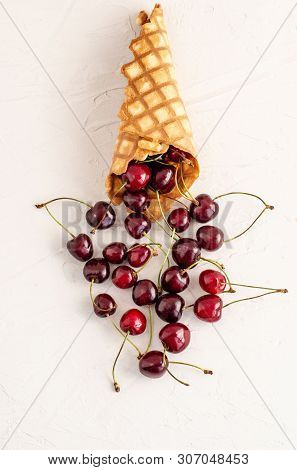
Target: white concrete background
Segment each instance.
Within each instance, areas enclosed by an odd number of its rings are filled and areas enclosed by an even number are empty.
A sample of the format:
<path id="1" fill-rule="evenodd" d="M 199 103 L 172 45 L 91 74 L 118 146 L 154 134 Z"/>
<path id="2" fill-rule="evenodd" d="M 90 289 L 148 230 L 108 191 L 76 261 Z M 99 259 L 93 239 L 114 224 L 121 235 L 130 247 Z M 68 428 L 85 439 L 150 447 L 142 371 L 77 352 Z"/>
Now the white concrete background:
<path id="1" fill-rule="evenodd" d="M 297 7 L 278 31 L 294 4 L 294 0 L 184 0 L 163 0 L 164 7 L 181 89 L 189 112 L 200 153 L 201 176 L 193 192 L 206 191 L 213 195 L 232 190 L 247 190 L 261 195 L 277 209 L 266 214 L 253 230 L 218 254 L 234 280 L 289 288 L 288 296 L 273 296 L 228 308 L 221 322 L 214 326 L 200 322 L 187 313 L 183 319 L 193 330 L 192 345 L 179 357 L 213 368 L 215 375 L 207 377 L 185 368 L 176 368 L 175 373 L 192 383 L 188 389 L 167 378 L 152 382 L 139 374 L 133 351 L 127 347 L 119 364 L 118 375 L 123 388 L 120 394 L 112 393 L 109 370 L 121 340 L 106 322 L 91 315 L 87 284 L 82 277 L 80 264 L 72 260 L 62 245 L 61 232 L 42 211 L 35 210 L 32 204 L 60 195 L 76 196 L 94 201 L 104 197 L 103 179 L 117 132 L 117 111 L 123 97 L 124 80 L 119 73 L 120 65 L 130 59 L 128 45 L 137 30 L 134 19 L 139 10 L 153 6 L 153 1 L 135 0 L 1 0 L 0 5 L 0 74 L 1 240 L 0 442 L 6 449 L 222 449 L 290 449 L 297 445 L 296 403 L 296 229 Z M 260 208 L 257 203 L 237 198 L 228 215 L 219 220 L 230 234 L 247 224 Z M 119 314 L 131 305 L 130 293 L 112 291 L 120 304 Z M 199 295 L 196 271 L 193 275 L 192 288 Z M 155 276 L 157 262 L 147 270 L 147 276 Z M 118 221 L 117 230 L 103 237 L 119 236 L 121 225 Z M 97 246 L 98 254 L 103 241 L 100 233 Z M 52 208 L 59 215 L 59 205 Z"/>

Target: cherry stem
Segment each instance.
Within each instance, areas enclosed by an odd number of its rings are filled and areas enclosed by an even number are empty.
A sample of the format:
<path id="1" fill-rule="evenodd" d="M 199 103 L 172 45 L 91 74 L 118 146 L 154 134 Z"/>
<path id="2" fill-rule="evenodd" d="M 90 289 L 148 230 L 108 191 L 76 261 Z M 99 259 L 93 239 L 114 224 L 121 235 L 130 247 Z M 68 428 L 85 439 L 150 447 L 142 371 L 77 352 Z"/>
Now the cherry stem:
<path id="1" fill-rule="evenodd" d="M 149 350 L 151 346 L 152 342 L 153 330 L 153 323 L 151 307 L 149 304 L 148 308 L 149 312 L 149 339 L 147 347 L 144 354 L 146 354 Z"/>
<path id="2" fill-rule="evenodd" d="M 100 227 L 110 208 L 113 203 L 113 201 L 115 197 L 123 188 L 127 183 L 125 182 L 113 195 L 106 209 L 104 214 L 98 223 L 90 232 L 91 234 L 95 234 L 96 230 Z"/>
<path id="3" fill-rule="evenodd" d="M 190 386 L 190 384 L 186 382 L 185 382 L 178 378 L 167 368 L 168 369 L 166 369 L 169 375 L 175 380 L 181 384 L 185 386 Z"/>
<path id="4" fill-rule="evenodd" d="M 276 293 L 286 293 L 288 292 L 287 289 L 276 289 L 276 290 L 255 296 L 241 299 L 235 300 L 230 302 L 223 306 L 223 308 L 225 308 L 233 304 L 258 298 L 268 295 Z"/>
<path id="5" fill-rule="evenodd" d="M 48 208 L 47 205 L 42 206 L 44 207 L 52 219 L 61 227 L 73 238 L 75 238 L 75 235 L 66 228 L 61 222 L 56 219 L 56 218 Z"/>
<path id="6" fill-rule="evenodd" d="M 196 365 L 195 365 L 188 363 L 177 361 L 169 361 L 169 364 L 174 364 L 183 365 L 195 368 L 201 371 L 205 374 L 213 375 L 212 374 L 214 373 L 211 370 L 205 369 Z"/>
<path id="7" fill-rule="evenodd" d="M 164 346 L 163 352 L 162 365 L 165 366 L 166 364 L 166 347 Z"/>
<path id="8" fill-rule="evenodd" d="M 171 237 L 171 234 L 167 232 L 160 222 L 156 219 L 152 213 L 146 209 L 146 211 L 150 218 L 152 218 L 157 225 L 160 226 L 165 233 L 170 237 Z"/>
<path id="9" fill-rule="evenodd" d="M 95 302 L 93 295 L 93 289 L 94 279 L 92 279 L 90 283 L 90 286 L 89 291 L 91 300 L 93 305 L 96 309 L 97 310 L 102 312 L 106 312 L 107 310 L 107 312 L 111 309 L 103 309 L 97 306 L 97 304 Z M 117 305 L 116 306 L 117 308 Z"/>
<path id="10" fill-rule="evenodd" d="M 243 231 L 237 235 L 233 237 L 226 240 L 225 239 L 225 243 L 232 241 L 238 238 L 246 233 L 257 221 L 263 214 L 267 209 L 272 210 L 274 209 L 274 206 L 268 204 L 259 196 L 251 193 L 243 192 L 230 192 L 218 196 L 213 199 L 214 200 L 227 196 L 232 195 L 244 195 L 256 198 L 257 199 L 262 202 L 262 203 L 265 207 L 249 226 Z"/>
<path id="11" fill-rule="evenodd" d="M 158 247 L 162 252 L 164 255 L 165 257 L 167 254 L 164 249 L 163 249 L 161 244 L 158 244 L 153 241 L 148 235 L 148 234 L 145 233 L 144 236 L 150 240 L 154 245 L 158 246 Z M 167 260 L 168 262 L 168 267 L 170 266 L 169 259 Z"/>
<path id="12" fill-rule="evenodd" d="M 184 180 L 183 173 L 182 162 L 179 166 L 181 179 L 183 184 L 184 188 L 190 197 L 190 199 L 194 204 L 198 206 L 199 204 L 199 202 L 194 198 L 189 189 Z"/>
<path id="13" fill-rule="evenodd" d="M 173 229 L 170 244 L 166 253 L 162 264 L 158 275 L 158 291 L 160 292 L 162 291 L 161 284 L 161 277 L 166 261 L 168 262 L 168 269 L 170 265 L 169 260 L 169 255 L 172 248 L 173 243 L 175 239 L 174 237 L 175 233 L 175 229 Z"/>
<path id="14" fill-rule="evenodd" d="M 128 336 L 127 341 L 128 343 L 133 346 L 135 350 L 136 350 L 138 354 L 138 358 L 141 358 L 143 355 L 139 348 L 136 345 Z M 112 317 L 108 316 L 109 319 L 114 328 L 124 337 L 125 337 L 125 335 L 117 326 L 111 318 Z"/>
<path id="15" fill-rule="evenodd" d="M 116 379 L 115 374 L 115 368 L 119 357 L 122 351 L 128 337 L 129 333 L 129 331 L 128 331 L 125 336 L 119 351 L 114 362 L 112 370 L 112 376 L 113 380 L 114 388 L 116 392 L 120 392 L 120 387 Z"/>
<path id="16" fill-rule="evenodd" d="M 159 248 L 163 246 L 159 243 L 140 243 L 130 247 L 127 251 L 127 253 L 134 249 L 135 248 L 141 246 L 149 246 L 147 247 L 153 246 L 157 246 Z"/>
<path id="17" fill-rule="evenodd" d="M 175 174 L 175 185 L 177 189 L 181 196 L 188 200 L 196 205 L 198 205 L 198 201 L 188 197 L 184 192 L 180 189 L 178 181 L 178 171 L 176 171 Z"/>
<path id="18" fill-rule="evenodd" d="M 169 223 L 168 222 L 164 213 L 163 208 L 161 203 L 159 191 L 156 191 L 157 198 L 160 209 L 160 210 L 162 217 L 164 220 L 167 226 L 169 227 L 170 231 L 172 231 L 173 230 Z M 177 234 L 178 238 L 181 238 L 178 236 Z M 178 239 L 176 238 L 175 238 L 176 240 Z"/>
<path id="19" fill-rule="evenodd" d="M 225 276 L 229 286 L 229 290 L 225 291 L 226 292 L 231 293 L 235 293 L 235 291 L 232 286 L 233 285 L 231 282 L 229 277 L 224 268 L 224 266 L 217 262 L 213 260 L 205 258 L 199 258 L 202 260 L 211 264 L 212 264 L 222 271 Z M 234 285 L 236 285 L 235 283 Z"/>
<path id="20" fill-rule="evenodd" d="M 159 155 L 155 158 L 147 159 L 142 162 L 139 161 L 139 163 L 148 163 L 157 161 L 161 159 L 164 155 L 164 153 Z"/>
<path id="21" fill-rule="evenodd" d="M 90 204 L 75 198 L 69 197 L 58 197 L 60 198 L 55 198 L 44 203 L 38 204 L 35 205 L 36 208 L 42 208 L 47 205 L 57 201 L 64 200 L 69 200 L 77 202 L 82 204 L 90 208 L 94 207 Z"/>
<path id="22" fill-rule="evenodd" d="M 184 203 L 181 201 L 177 199 L 175 199 L 171 197 L 167 196 L 163 194 L 162 196 L 167 199 L 169 199 L 180 204 L 188 210 L 188 206 Z"/>
<path id="23" fill-rule="evenodd" d="M 257 286 L 252 285 L 248 285 L 236 283 L 231 282 L 232 286 L 236 286 L 250 288 L 265 290 L 272 291 L 278 291 L 279 289 L 267 287 Z M 225 292 L 230 292 L 228 291 L 227 291 Z"/>

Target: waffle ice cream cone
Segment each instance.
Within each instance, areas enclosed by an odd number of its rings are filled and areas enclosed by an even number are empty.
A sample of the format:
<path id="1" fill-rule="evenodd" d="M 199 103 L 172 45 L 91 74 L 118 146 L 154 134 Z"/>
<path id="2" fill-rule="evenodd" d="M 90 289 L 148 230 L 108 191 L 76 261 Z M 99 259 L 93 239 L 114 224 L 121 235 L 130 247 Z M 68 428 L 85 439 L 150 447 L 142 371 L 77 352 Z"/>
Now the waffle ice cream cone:
<path id="1" fill-rule="evenodd" d="M 120 204 L 123 190 L 119 192 L 122 182 L 119 176 L 126 171 L 128 165 L 131 160 L 143 161 L 149 156 L 165 153 L 170 145 L 178 148 L 190 154 L 191 165 L 182 162 L 183 177 L 185 185 L 180 186 L 189 188 L 199 175 L 199 166 L 195 157 L 196 153 L 189 121 L 183 102 L 179 94 L 175 74 L 162 8 L 157 3 L 149 18 L 145 12 L 140 12 L 137 19 L 140 26 L 140 35 L 131 41 L 130 48 L 134 56 L 133 60 L 122 67 L 122 74 L 128 79 L 128 84 L 125 89 L 125 99 L 119 112 L 119 116 L 121 120 L 110 172 L 106 180 L 106 191 L 115 204 Z M 161 215 L 154 191 L 149 191 L 151 200 L 150 212 L 152 217 L 158 219 Z M 166 212 L 174 201 L 161 196 L 162 208 Z M 176 187 L 167 195 L 176 200 L 181 194 Z"/>

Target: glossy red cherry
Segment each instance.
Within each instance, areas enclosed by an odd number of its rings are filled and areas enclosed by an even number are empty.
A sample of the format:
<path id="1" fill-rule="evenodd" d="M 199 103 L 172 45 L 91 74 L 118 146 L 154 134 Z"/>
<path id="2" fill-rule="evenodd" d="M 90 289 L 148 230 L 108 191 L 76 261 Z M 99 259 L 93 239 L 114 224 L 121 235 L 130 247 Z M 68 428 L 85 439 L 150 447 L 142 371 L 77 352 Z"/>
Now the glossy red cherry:
<path id="1" fill-rule="evenodd" d="M 155 190 L 160 192 L 164 194 L 170 192 L 174 188 L 175 184 L 175 174 L 176 170 L 173 165 L 165 165 L 158 163 L 154 163 L 152 166 L 152 176 L 150 186 Z"/>
<path id="2" fill-rule="evenodd" d="M 166 356 L 164 361 L 164 356 L 163 352 L 157 351 L 150 351 L 140 358 L 139 365 L 139 369 L 141 373 L 147 377 L 152 378 L 158 378 L 164 375 L 167 369 L 168 365 L 168 360 Z"/>
<path id="3" fill-rule="evenodd" d="M 109 264 L 105 259 L 101 258 L 92 258 L 91 260 L 87 261 L 87 262 L 84 267 L 83 272 L 85 279 L 90 282 L 93 280 L 94 283 L 101 283 L 103 282 L 109 277 L 110 273 L 110 269 Z"/>
<path id="4" fill-rule="evenodd" d="M 145 316 L 142 312 L 137 309 L 130 309 L 124 314 L 123 315 L 120 321 L 120 327 L 125 333 L 129 332 L 130 335 L 137 335 L 141 334 L 145 331 L 147 322 Z"/>
<path id="5" fill-rule="evenodd" d="M 196 235 L 199 247 L 208 251 L 215 251 L 220 248 L 223 244 L 224 240 L 224 234 L 222 230 L 217 227 L 207 225 L 199 228 Z"/>
<path id="6" fill-rule="evenodd" d="M 113 242 L 115 243 L 111 243 L 104 248 L 102 253 L 104 258 L 108 261 L 113 264 L 121 264 L 124 260 L 126 256 L 127 248 L 125 244 L 120 242 Z"/>
<path id="7" fill-rule="evenodd" d="M 141 213 L 130 213 L 126 218 L 124 224 L 125 222 L 125 227 L 130 236 L 131 236 L 136 239 L 138 239 L 142 238 L 145 234 L 149 232 L 151 228 L 151 222 L 148 218 L 148 217 Z"/>
<path id="8" fill-rule="evenodd" d="M 209 195 L 205 194 L 200 194 L 195 198 L 199 204 L 198 206 L 191 202 L 190 209 L 190 213 L 191 217 L 201 223 L 205 223 L 215 218 L 219 211 L 219 206 L 215 200 L 214 202 Z"/>
<path id="9" fill-rule="evenodd" d="M 197 299 L 194 305 L 194 314 L 201 320 L 212 323 L 217 321 L 221 319 L 223 303 L 220 297 L 216 295 L 208 294 L 210 295 L 205 295 Z"/>
<path id="10" fill-rule="evenodd" d="M 199 283 L 202 289 L 207 292 L 211 294 L 219 294 L 223 292 L 224 292 L 226 285 L 226 278 L 221 272 L 209 269 L 201 272 L 199 278 Z"/>
<path id="11" fill-rule="evenodd" d="M 199 260 L 201 255 L 201 251 L 198 244 L 197 240 L 189 238 L 182 238 L 175 242 L 172 248 L 172 256 L 176 264 L 180 267 L 185 269 L 187 268 Z"/>
<path id="12" fill-rule="evenodd" d="M 94 300 L 93 306 L 95 314 L 99 317 L 104 318 L 111 315 L 115 313 L 117 306 L 113 298 L 108 294 L 103 293 L 98 295 L 97 295 Z"/>
<path id="13" fill-rule="evenodd" d="M 126 207 L 135 212 L 142 212 L 148 208 L 150 204 L 150 200 L 148 195 L 146 191 L 144 190 L 140 190 L 136 192 L 133 192 L 125 191 L 123 195 L 123 201 Z"/>
<path id="14" fill-rule="evenodd" d="M 162 288 L 166 291 L 170 293 L 179 293 L 183 291 L 188 287 L 190 280 L 188 273 L 183 271 L 179 266 L 172 266 L 167 269 L 163 273 L 161 278 L 161 282 Z"/>
<path id="15" fill-rule="evenodd" d="M 183 351 L 188 345 L 190 341 L 191 336 L 190 331 L 188 327 L 181 323 L 172 323 L 174 324 L 169 324 L 163 327 L 159 333 L 159 337 L 163 345 L 168 352 L 174 353 L 178 353 Z"/>
<path id="16" fill-rule="evenodd" d="M 167 162 L 172 162 L 179 163 L 183 161 L 184 160 L 188 160 L 192 157 L 190 153 L 185 152 L 180 149 L 173 146 L 170 146 L 168 150 L 165 155 L 164 160 Z"/>
<path id="17" fill-rule="evenodd" d="M 72 239 L 67 242 L 67 249 L 71 255 L 79 261 L 83 262 L 89 260 L 93 255 L 93 245 L 91 240 L 89 236 L 85 234 L 79 234 L 79 235 Z"/>
<path id="18" fill-rule="evenodd" d="M 122 175 L 122 181 L 127 184 L 125 187 L 128 191 L 133 192 L 141 190 L 145 188 L 149 182 L 151 177 L 151 170 L 149 166 L 143 163 L 133 163 L 133 162 L 128 165 L 127 171 Z"/>
<path id="19" fill-rule="evenodd" d="M 156 303 L 155 309 L 158 316 L 164 321 L 170 323 L 174 323 L 179 321 L 182 315 L 185 303 L 183 298 L 177 294 L 172 294 L 168 293 L 163 295 L 159 297 Z"/>
<path id="20" fill-rule="evenodd" d="M 136 272 L 131 268 L 128 266 L 119 266 L 113 271 L 112 276 L 112 280 L 113 284 L 119 288 L 123 289 L 127 289 L 132 287 L 136 282 L 138 277 Z"/>
<path id="21" fill-rule="evenodd" d="M 176 208 L 178 209 L 174 209 L 169 215 L 168 218 L 168 222 L 172 229 L 175 229 L 176 233 L 180 233 L 184 231 L 189 227 L 190 223 L 190 214 L 188 210 L 184 208 Z"/>
<path id="22" fill-rule="evenodd" d="M 86 213 L 86 219 L 89 225 L 95 227 L 99 230 L 107 229 L 113 225 L 116 219 L 116 215 L 114 209 L 109 205 L 111 204 L 104 201 L 99 201 L 90 209 Z M 100 225 L 98 225 L 100 221 Z"/>
<path id="23" fill-rule="evenodd" d="M 150 280 L 146 279 L 136 282 L 133 288 L 132 295 L 133 301 L 139 306 L 150 305 L 154 304 L 157 298 L 158 292 L 156 285 Z"/>
<path id="24" fill-rule="evenodd" d="M 134 244 L 128 251 L 127 256 L 128 263 L 133 267 L 138 268 L 142 266 L 147 262 L 151 255 L 151 251 L 149 247 L 145 245 Z"/>

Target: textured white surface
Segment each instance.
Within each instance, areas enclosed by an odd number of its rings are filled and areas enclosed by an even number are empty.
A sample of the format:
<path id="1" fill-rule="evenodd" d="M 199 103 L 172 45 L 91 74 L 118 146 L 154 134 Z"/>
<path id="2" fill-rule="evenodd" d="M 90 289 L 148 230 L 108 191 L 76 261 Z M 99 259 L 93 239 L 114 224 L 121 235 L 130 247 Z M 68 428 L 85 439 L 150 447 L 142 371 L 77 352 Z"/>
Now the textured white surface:
<path id="1" fill-rule="evenodd" d="M 252 231 L 218 254 L 234 280 L 289 288 L 289 295 L 270 297 L 232 307 L 215 327 L 200 322 L 187 313 L 184 320 L 193 330 L 192 346 L 180 357 L 213 368 L 215 374 L 211 378 L 180 368 L 174 371 L 192 383 L 190 388 L 184 388 L 168 377 L 152 382 L 138 374 L 133 351 L 126 347 L 118 371 L 123 390 L 119 395 L 112 392 L 110 384 L 110 367 L 120 340 L 106 322 L 92 316 L 81 331 L 91 312 L 86 284 L 81 275 L 81 265 L 70 258 L 62 246 L 61 234 L 44 213 L 33 208 L 33 203 L 60 195 L 72 195 L 94 201 L 104 197 L 103 180 L 117 133 L 117 111 L 122 101 L 124 81 L 119 72 L 120 66 L 131 57 L 127 46 L 137 30 L 133 19 L 140 9 L 152 6 L 154 2 L 141 0 L 76 0 L 2 0 L 0 8 L 0 95 L 1 211 L 0 411 L 0 442 L 10 449 L 174 449 L 178 448 L 289 449 L 297 445 L 296 358 L 296 230 L 297 10 L 292 13 L 250 76 L 250 72 L 295 3 L 291 0 L 230 0 L 223 2 L 212 0 L 168 0 L 163 2 L 181 89 L 191 118 L 200 153 L 201 176 L 193 192 L 208 192 L 214 195 L 233 190 L 246 190 L 257 193 L 276 206 L 276 211 L 266 214 Z M 258 206 L 237 198 L 227 217 L 221 216 L 220 222 L 231 236 L 257 213 Z M 112 288 L 123 311 L 130 305 L 130 293 L 117 293 Z M 198 294 L 197 272 L 192 275 L 192 285 Z M 228 105 L 247 77 L 247 81 L 230 107 Z M 157 264 L 147 269 L 147 276 L 154 276 Z M 104 242 L 100 233 L 97 246 Z M 226 109 L 217 127 L 211 132 Z"/>

